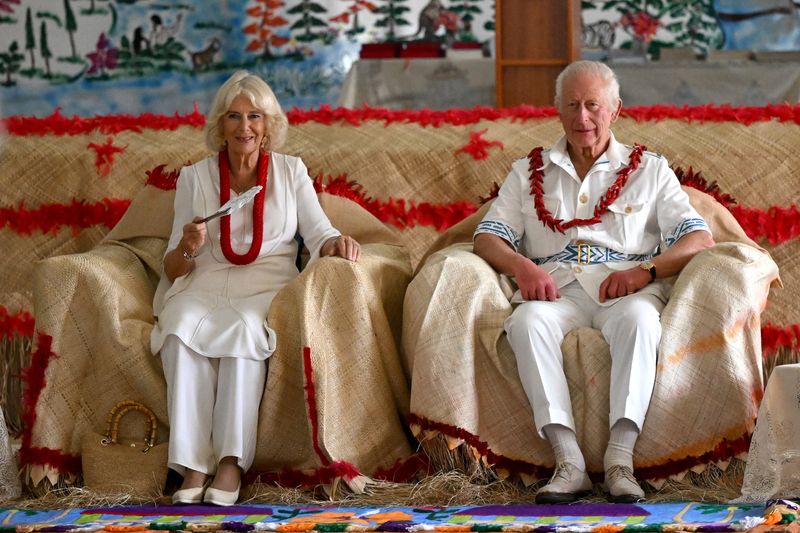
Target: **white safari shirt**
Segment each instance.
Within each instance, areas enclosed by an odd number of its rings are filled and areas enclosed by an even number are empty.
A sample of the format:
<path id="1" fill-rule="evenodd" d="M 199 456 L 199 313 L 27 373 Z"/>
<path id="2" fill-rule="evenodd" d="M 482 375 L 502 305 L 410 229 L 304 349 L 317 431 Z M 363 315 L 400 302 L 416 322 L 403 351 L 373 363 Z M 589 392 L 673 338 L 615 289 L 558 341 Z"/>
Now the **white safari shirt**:
<path id="1" fill-rule="evenodd" d="M 538 219 L 531 193 L 529 163 L 528 157 L 515 161 L 493 204 L 474 233 L 488 233 L 501 237 L 515 249 L 538 263 L 552 275 L 559 288 L 574 280 L 578 281 L 590 296 L 598 302 L 599 288 L 604 279 L 615 270 L 625 270 L 659 253 L 659 249 L 668 248 L 684 235 L 697 230 L 709 231 L 707 224 L 691 205 L 677 178 L 665 159 L 658 154 L 645 151 L 639 166 L 631 175 L 619 195 L 598 224 L 569 228 L 564 234 L 550 229 Z M 611 133 L 608 149 L 596 161 L 582 181 L 578 176 L 568 155 L 566 137 L 562 137 L 551 149 L 542 151 L 544 203 L 553 216 L 566 222 L 576 218 L 591 218 L 596 204 L 617 177 L 617 171 L 628 164 L 632 147 L 620 144 Z M 663 280 L 658 280 L 638 291 L 655 294 L 665 301 L 672 284 Z M 581 250 L 581 262 L 576 256 L 551 258 L 565 250 L 569 244 L 586 243 Z M 518 290 L 512 301 L 524 301 Z M 601 305 L 611 305 L 618 300 L 613 298 Z M 586 264 L 590 254 L 593 260 Z"/>

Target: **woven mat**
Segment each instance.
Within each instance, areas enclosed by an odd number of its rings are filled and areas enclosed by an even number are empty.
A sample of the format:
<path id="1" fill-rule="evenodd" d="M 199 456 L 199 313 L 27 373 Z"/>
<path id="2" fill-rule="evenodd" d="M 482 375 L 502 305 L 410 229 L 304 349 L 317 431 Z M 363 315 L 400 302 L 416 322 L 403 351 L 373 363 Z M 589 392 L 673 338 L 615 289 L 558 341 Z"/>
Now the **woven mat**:
<path id="1" fill-rule="evenodd" d="M 453 507 L 391 508 L 261 505 L 243 505 L 225 508 L 209 506 L 147 506 L 35 511 L 16 509 L 0 510 L 0 531 L 50 532 L 87 531 L 127 532 L 152 530 L 227 531 L 337 531 L 442 531 L 446 532 L 477 531 L 581 531 L 742 531 L 763 523 L 764 506 L 758 505 L 707 504 L 692 502 L 654 504 L 618 504 L 596 503 L 565 505 L 496 505 Z"/>

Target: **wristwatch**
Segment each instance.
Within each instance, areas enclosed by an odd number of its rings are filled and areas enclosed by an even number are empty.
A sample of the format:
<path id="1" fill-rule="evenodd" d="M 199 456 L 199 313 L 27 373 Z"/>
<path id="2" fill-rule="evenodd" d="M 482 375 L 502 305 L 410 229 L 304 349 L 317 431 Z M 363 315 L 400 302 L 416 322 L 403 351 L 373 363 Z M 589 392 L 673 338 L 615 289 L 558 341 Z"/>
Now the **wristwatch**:
<path id="1" fill-rule="evenodd" d="M 652 261 L 648 260 L 638 264 L 638 267 L 649 272 L 651 276 L 651 281 L 656 280 L 656 267 Z"/>

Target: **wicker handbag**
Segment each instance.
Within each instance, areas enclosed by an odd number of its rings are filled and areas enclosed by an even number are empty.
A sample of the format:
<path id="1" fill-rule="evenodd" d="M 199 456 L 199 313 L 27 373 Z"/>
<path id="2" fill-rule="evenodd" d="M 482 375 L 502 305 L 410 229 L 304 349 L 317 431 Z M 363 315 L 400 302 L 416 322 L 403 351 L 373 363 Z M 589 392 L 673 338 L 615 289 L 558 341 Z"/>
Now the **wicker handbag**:
<path id="1" fill-rule="evenodd" d="M 113 407 L 107 417 L 105 434 L 90 432 L 83 438 L 81 447 L 84 487 L 101 494 L 126 494 L 141 498 L 154 498 L 162 494 L 166 481 L 167 473 L 168 443 L 156 444 L 157 420 L 153 411 L 141 403 L 133 400 L 123 400 Z M 149 428 L 142 440 L 136 441 L 118 438 L 119 427 L 122 417 L 132 411 L 139 411 L 148 417 Z"/>

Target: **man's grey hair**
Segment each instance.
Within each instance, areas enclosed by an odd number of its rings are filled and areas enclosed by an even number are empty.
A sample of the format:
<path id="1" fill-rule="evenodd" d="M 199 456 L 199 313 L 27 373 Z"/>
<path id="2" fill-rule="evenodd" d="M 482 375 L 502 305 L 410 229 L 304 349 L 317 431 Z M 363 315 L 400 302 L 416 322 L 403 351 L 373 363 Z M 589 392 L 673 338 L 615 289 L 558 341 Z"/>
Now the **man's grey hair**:
<path id="1" fill-rule="evenodd" d="M 608 102 L 612 108 L 616 108 L 619 97 L 619 83 L 616 75 L 613 70 L 604 63 L 595 61 L 580 60 L 570 64 L 557 76 L 555 87 L 555 97 L 554 101 L 556 109 L 560 109 L 563 86 L 565 80 L 570 77 L 580 74 L 587 74 L 595 76 L 601 79 L 606 86 L 608 94 Z"/>

